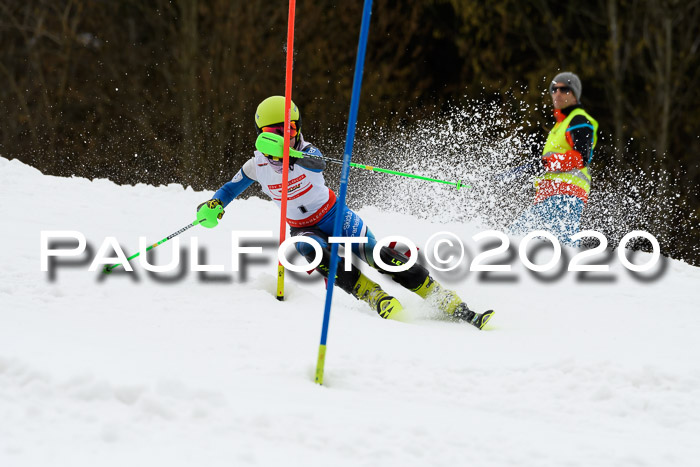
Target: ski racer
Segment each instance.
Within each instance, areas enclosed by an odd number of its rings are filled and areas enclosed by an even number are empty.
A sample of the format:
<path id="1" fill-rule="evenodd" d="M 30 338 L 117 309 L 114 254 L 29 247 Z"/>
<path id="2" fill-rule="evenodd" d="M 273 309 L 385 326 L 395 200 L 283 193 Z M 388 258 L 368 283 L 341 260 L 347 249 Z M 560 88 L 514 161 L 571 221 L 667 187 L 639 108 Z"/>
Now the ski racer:
<path id="1" fill-rule="evenodd" d="M 305 140 L 301 133 L 302 121 L 299 108 L 291 102 L 290 147 L 304 153 L 304 159 L 290 158 L 289 164 L 287 218 L 291 236 L 307 236 L 318 242 L 322 248 L 322 260 L 316 270 L 327 278 L 330 264 L 330 248 L 327 237 L 332 236 L 335 217 L 340 215 L 344 217 L 342 236 L 351 237 L 367 237 L 367 244 L 352 244 L 352 253 L 370 266 L 391 277 L 394 281 L 425 299 L 430 299 L 445 313 L 454 319 L 467 321 L 481 330 L 494 312 L 490 310 L 482 314 L 470 310 L 455 292 L 444 288 L 430 276 L 428 271 L 417 263 L 404 272 L 390 272 L 382 270 L 377 264 L 373 252 L 376 240 L 373 234 L 360 216 L 345 206 L 341 212 L 336 202 L 336 194 L 326 186 L 323 173 L 326 164 L 319 149 Z M 230 181 L 217 190 L 211 199 L 198 206 L 197 217 L 204 227 L 215 227 L 224 213 L 224 208 L 256 181 L 260 184 L 264 193 L 281 206 L 283 159 L 264 154 L 256 150 L 253 157 L 248 160 Z M 350 272 L 338 266 L 336 285 L 356 298 L 365 302 L 384 319 L 398 319 L 402 309 L 401 303 L 364 274 L 353 264 Z M 260 103 L 255 114 L 255 123 L 258 134 L 266 132 L 284 135 L 284 96 L 271 96 Z M 392 248 L 383 246 L 378 254 L 385 264 L 405 264 L 410 258 Z M 296 249 L 311 262 L 316 254 L 310 244 L 296 242 Z"/>

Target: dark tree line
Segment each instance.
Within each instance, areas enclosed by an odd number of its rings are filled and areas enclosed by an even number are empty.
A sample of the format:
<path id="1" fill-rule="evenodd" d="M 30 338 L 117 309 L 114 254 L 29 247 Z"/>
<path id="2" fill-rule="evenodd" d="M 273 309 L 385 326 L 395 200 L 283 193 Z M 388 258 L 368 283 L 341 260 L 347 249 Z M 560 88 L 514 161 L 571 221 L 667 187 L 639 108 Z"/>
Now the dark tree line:
<path id="1" fill-rule="evenodd" d="M 231 0 L 6 0 L 0 3 L 0 155 L 28 163 L 49 174 L 109 178 L 119 183 L 181 183 L 199 188 L 215 188 L 248 156 L 254 136 L 252 116 L 257 102 L 271 94 L 283 94 L 287 3 Z M 436 0 L 375 0 L 361 102 L 360 126 L 407 127 L 444 109 L 476 99 L 523 102 L 520 118 L 542 134 L 552 124 L 544 93 L 549 79 L 560 70 L 577 71 L 584 84 L 583 103 L 600 124 L 599 167 L 619 167 L 672 177 L 652 189 L 650 196 L 667 196 L 671 188 L 681 194 L 682 215 L 691 220 L 700 217 L 698 190 L 700 183 L 700 0 L 593 0 L 589 2 Z M 295 45 L 294 99 L 304 105 L 305 127 L 319 138 L 342 143 L 352 81 L 362 1 L 300 0 L 297 5 Z M 697 262 L 698 228 L 665 250 Z"/>

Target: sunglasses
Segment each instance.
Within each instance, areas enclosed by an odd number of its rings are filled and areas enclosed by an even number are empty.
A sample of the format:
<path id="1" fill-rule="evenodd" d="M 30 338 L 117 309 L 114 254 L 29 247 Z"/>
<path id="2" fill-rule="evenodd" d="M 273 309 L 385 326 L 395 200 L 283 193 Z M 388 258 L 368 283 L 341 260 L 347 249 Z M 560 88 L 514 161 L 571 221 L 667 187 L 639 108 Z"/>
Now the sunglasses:
<path id="1" fill-rule="evenodd" d="M 551 94 L 556 94 L 557 91 L 559 91 L 565 94 L 570 94 L 571 90 L 571 88 L 567 86 L 561 86 L 557 87 L 553 87 L 551 90 Z"/>
<path id="2" fill-rule="evenodd" d="M 261 129 L 262 132 L 269 132 L 277 134 L 284 137 L 284 124 L 277 124 L 279 125 L 268 126 Z M 292 121 L 290 123 L 290 136 L 293 137 L 297 136 L 298 133 L 296 125 L 296 122 Z"/>

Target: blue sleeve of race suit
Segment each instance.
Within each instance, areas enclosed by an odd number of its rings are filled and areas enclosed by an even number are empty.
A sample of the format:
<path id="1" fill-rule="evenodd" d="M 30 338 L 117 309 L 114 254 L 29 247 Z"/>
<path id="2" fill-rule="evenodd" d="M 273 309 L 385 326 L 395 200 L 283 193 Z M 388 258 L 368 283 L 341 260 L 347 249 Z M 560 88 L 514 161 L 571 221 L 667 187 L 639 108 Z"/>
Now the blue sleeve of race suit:
<path id="1" fill-rule="evenodd" d="M 216 192 L 211 199 L 219 199 L 225 207 L 234 199 L 251 186 L 254 180 L 245 175 L 244 171 L 241 169 L 232 180 L 226 183 L 220 188 Z"/>
<path id="2" fill-rule="evenodd" d="M 298 165 L 304 168 L 313 172 L 322 172 L 326 167 L 326 163 L 324 159 L 322 159 L 323 156 L 319 149 L 314 146 L 309 144 L 308 146 L 304 147 L 301 152 L 307 157 L 302 158 L 295 162 L 297 166 Z"/>

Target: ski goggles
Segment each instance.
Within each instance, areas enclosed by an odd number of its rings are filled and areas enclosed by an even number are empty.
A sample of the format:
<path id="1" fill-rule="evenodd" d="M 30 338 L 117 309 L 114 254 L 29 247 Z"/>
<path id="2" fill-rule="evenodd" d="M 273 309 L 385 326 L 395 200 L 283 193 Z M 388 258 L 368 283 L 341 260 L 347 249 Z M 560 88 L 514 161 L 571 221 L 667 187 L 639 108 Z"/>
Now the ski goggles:
<path id="1" fill-rule="evenodd" d="M 284 137 L 284 123 L 275 125 L 268 126 L 261 128 L 261 132 L 269 132 L 277 134 Z M 295 121 L 290 121 L 290 136 L 295 138 L 298 134 L 298 132 Z"/>

